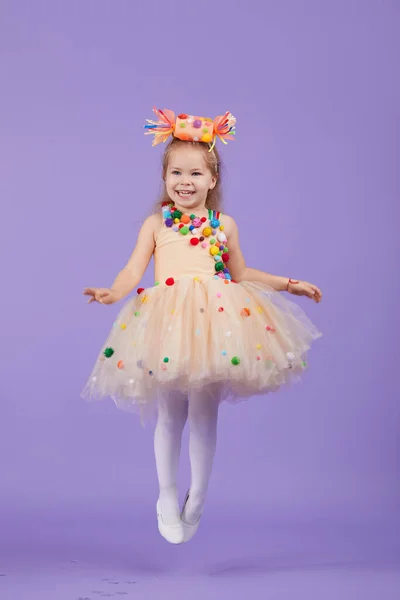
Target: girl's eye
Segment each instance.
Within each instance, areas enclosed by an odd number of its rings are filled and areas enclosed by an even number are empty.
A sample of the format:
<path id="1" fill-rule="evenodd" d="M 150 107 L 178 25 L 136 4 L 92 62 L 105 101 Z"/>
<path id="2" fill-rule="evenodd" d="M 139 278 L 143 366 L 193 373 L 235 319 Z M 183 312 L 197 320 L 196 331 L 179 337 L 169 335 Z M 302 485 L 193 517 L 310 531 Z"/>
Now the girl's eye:
<path id="1" fill-rule="evenodd" d="M 175 170 L 171 172 L 173 173 L 171 174 L 175 175 L 179 175 L 181 173 L 179 171 Z"/>
<path id="2" fill-rule="evenodd" d="M 201 175 L 201 173 L 199 172 L 194 172 L 193 175 Z"/>

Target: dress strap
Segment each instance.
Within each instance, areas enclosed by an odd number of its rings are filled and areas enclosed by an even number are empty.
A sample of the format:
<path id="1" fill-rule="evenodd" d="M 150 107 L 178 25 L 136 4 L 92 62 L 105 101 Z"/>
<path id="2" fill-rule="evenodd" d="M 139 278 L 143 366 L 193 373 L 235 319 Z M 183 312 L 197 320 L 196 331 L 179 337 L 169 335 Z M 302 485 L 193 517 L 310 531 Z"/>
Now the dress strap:
<path id="1" fill-rule="evenodd" d="M 221 221 L 220 220 L 222 215 L 223 214 L 218 211 L 212 210 L 213 209 L 208 209 L 208 213 L 209 219 L 210 221 L 215 220 Z"/>

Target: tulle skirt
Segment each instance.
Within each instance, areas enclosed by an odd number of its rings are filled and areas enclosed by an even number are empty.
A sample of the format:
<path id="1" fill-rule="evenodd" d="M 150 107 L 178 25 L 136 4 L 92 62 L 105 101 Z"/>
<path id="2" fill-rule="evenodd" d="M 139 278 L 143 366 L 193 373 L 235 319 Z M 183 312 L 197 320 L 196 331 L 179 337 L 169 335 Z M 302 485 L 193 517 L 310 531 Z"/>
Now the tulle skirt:
<path id="1" fill-rule="evenodd" d="M 94 399 L 110 396 L 120 409 L 139 411 L 143 423 L 156 407 L 159 396 L 178 391 L 186 393 L 199 388 L 218 389 L 221 401 L 235 402 L 253 395 L 275 391 L 283 384 L 299 380 L 301 374 L 307 367 L 307 355 L 311 342 L 322 335 L 299 306 L 268 286 L 253 282 L 234 283 L 215 277 L 200 281 L 192 277 L 183 277 L 170 286 L 160 285 L 149 288 L 125 302 L 103 346 L 82 394 L 83 398 Z"/>

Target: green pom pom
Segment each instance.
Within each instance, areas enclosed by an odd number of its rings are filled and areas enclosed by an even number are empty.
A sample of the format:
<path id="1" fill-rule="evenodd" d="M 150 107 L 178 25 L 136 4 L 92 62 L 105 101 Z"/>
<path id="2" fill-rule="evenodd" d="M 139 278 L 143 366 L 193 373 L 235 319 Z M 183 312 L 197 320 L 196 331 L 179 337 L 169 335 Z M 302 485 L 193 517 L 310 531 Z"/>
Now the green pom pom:
<path id="1" fill-rule="evenodd" d="M 180 231 L 181 235 L 187 235 L 188 231 L 189 233 L 189 228 L 185 226 L 181 228 L 180 227 L 179 233 Z"/>
<path id="2" fill-rule="evenodd" d="M 176 210 L 172 213 L 172 217 L 173 219 L 177 218 L 180 219 L 182 216 L 182 212 L 178 210 Z"/>
<path id="3" fill-rule="evenodd" d="M 222 271 L 225 267 L 223 261 L 219 261 L 215 263 L 215 268 L 216 272 Z"/>
<path id="4" fill-rule="evenodd" d="M 213 237 L 210 241 L 210 244 L 213 245 L 217 242 L 216 241 Z"/>
<path id="5" fill-rule="evenodd" d="M 137 311 L 133 314 L 136 316 L 140 316 L 140 312 L 138 311 Z"/>
<path id="6" fill-rule="evenodd" d="M 240 358 L 236 356 L 232 358 L 231 361 L 232 364 L 235 365 L 235 366 L 240 364 Z"/>
<path id="7" fill-rule="evenodd" d="M 166 356 L 163 360 L 164 363 L 168 363 L 169 362 L 169 358 L 167 357 Z"/>
<path id="8" fill-rule="evenodd" d="M 194 220 L 195 219 L 195 215 L 193 214 L 191 214 L 190 217 L 191 220 Z"/>
<path id="9" fill-rule="evenodd" d="M 111 347 L 107 347 L 104 351 L 103 353 L 105 357 L 109 358 L 114 354 L 115 350 Z"/>

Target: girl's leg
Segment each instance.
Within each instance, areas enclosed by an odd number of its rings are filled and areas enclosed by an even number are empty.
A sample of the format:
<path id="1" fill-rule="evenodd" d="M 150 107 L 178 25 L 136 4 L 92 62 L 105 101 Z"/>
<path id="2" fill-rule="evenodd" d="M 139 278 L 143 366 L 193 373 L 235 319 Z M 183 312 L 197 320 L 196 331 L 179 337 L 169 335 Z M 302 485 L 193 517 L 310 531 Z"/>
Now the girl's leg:
<path id="1" fill-rule="evenodd" d="M 177 392 L 168 394 L 160 400 L 154 438 L 154 448 L 160 492 L 160 501 L 163 520 L 166 525 L 172 525 L 180 522 L 180 515 L 177 485 L 177 475 L 180 455 L 182 434 L 188 415 L 188 402 L 187 395 Z"/>
<path id="2" fill-rule="evenodd" d="M 190 494 L 185 509 L 185 523 L 196 524 L 202 512 L 206 496 L 216 450 L 217 436 L 217 423 L 220 398 L 217 386 L 208 386 L 202 390 L 191 391 L 189 399 L 189 423 L 190 427 L 189 450 L 191 469 L 191 481 Z"/>

